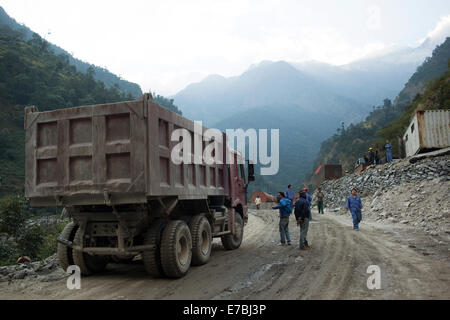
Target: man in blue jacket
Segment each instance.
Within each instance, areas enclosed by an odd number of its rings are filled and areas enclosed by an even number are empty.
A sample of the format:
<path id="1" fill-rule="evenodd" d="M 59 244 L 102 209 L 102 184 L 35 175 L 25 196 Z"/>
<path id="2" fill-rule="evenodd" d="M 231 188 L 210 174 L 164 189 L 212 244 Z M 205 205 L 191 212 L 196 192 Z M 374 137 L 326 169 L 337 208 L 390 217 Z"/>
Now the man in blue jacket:
<path id="1" fill-rule="evenodd" d="M 292 185 L 289 184 L 287 189 L 285 191 L 284 196 L 290 200 L 291 202 L 291 206 L 294 207 L 294 192 L 292 190 Z"/>
<path id="2" fill-rule="evenodd" d="M 300 226 L 300 237 L 299 248 L 302 250 L 311 249 L 306 238 L 308 233 L 309 225 L 310 207 L 306 198 L 306 193 L 304 190 L 299 192 L 299 198 L 295 204 L 295 211 L 294 211 L 298 226 Z"/>
<path id="3" fill-rule="evenodd" d="M 288 227 L 289 223 L 289 218 L 292 212 L 292 201 L 285 197 L 283 192 L 279 192 L 277 197 L 279 204 L 276 206 L 272 207 L 272 209 L 279 209 L 279 215 L 280 219 L 279 224 L 279 228 L 281 241 L 280 245 L 282 246 L 286 244 L 286 239 L 288 245 L 292 245 L 291 244 L 290 236 Z"/>
<path id="4" fill-rule="evenodd" d="M 353 222 L 353 229 L 355 230 L 359 230 L 359 224 L 362 219 L 362 212 L 361 214 L 362 207 L 362 203 L 360 198 L 357 194 L 357 190 L 353 187 L 352 192 L 352 193 L 348 198 L 346 202 L 346 207 L 347 211 L 350 211 L 352 216 Z"/>
<path id="5" fill-rule="evenodd" d="M 388 163 L 392 162 L 392 145 L 389 140 L 386 140 L 385 148 L 386 152 L 386 160 Z"/>

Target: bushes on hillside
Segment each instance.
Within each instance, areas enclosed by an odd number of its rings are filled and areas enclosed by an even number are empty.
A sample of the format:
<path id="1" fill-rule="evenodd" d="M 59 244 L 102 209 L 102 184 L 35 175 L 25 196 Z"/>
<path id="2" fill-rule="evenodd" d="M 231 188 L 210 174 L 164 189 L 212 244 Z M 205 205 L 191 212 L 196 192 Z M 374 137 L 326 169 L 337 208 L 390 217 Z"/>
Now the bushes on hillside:
<path id="1" fill-rule="evenodd" d="M 54 254 L 57 248 L 57 239 L 67 222 L 61 222 L 51 225 L 41 224 L 30 224 L 31 213 L 26 200 L 23 196 L 8 196 L 0 200 L 0 265 L 8 265 L 16 263 L 18 257 L 23 256 L 27 256 L 34 260 L 42 260 Z"/>
<path id="2" fill-rule="evenodd" d="M 33 225 L 35 226 L 26 227 L 17 239 L 18 250 L 19 256 L 27 256 L 33 259 L 38 258 L 44 241 L 45 234 L 44 228 L 38 225 Z"/>
<path id="3" fill-rule="evenodd" d="M 30 218 L 30 213 L 27 201 L 24 197 L 15 195 L 17 196 L 10 196 L 0 199 L 0 232 L 6 233 L 10 236 L 15 237 L 23 228 L 27 219 Z"/>

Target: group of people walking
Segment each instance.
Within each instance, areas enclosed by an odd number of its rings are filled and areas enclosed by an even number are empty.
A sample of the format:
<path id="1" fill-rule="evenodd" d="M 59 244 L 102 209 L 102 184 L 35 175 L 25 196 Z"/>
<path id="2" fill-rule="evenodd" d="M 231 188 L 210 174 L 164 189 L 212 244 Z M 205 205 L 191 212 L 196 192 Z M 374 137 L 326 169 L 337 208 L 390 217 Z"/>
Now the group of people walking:
<path id="1" fill-rule="evenodd" d="M 313 220 L 311 210 L 312 198 L 307 188 L 305 188 L 299 192 L 299 197 L 295 200 L 295 195 L 292 189 L 292 185 L 289 185 L 285 192 L 279 192 L 277 197 L 278 205 L 272 207 L 272 209 L 279 209 L 279 218 L 280 246 L 291 245 L 291 242 L 289 230 L 289 222 L 291 214 L 294 213 L 297 224 L 300 228 L 299 250 L 307 250 L 312 249 L 307 240 L 307 236 L 310 222 Z M 359 230 L 359 224 L 362 219 L 362 203 L 360 198 L 357 194 L 357 190 L 354 188 L 351 193 L 346 202 L 346 209 L 351 213 L 353 221 L 353 230 Z M 323 201 L 325 197 L 319 186 L 317 193 L 318 214 L 323 214 Z"/>

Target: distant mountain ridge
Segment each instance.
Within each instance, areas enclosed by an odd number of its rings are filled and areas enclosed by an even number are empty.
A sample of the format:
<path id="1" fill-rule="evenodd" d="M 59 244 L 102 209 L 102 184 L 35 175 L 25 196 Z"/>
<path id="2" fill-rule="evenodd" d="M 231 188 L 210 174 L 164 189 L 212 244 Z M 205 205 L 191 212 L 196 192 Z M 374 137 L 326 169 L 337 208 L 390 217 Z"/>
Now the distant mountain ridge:
<path id="1" fill-rule="evenodd" d="M 94 78 L 106 84 L 107 88 L 111 88 L 116 84 L 120 90 L 126 94 L 130 93 L 133 98 L 137 98 L 142 95 L 142 91 L 139 85 L 120 78 L 116 75 L 105 69 L 88 63 L 75 58 L 65 50 L 53 44 L 49 43 L 50 47 L 56 55 L 63 54 L 68 56 L 70 64 L 74 65 L 79 72 L 87 73 L 90 67 L 94 70 Z M 21 31 L 24 35 L 24 40 L 26 41 L 31 39 L 34 32 L 24 25 L 17 23 L 15 19 L 11 18 L 0 5 L 0 26 L 5 25 L 14 30 Z"/>
<path id="2" fill-rule="evenodd" d="M 331 111 L 342 113 L 352 110 L 356 112 L 345 117 L 352 121 L 358 121 L 369 111 L 369 105 L 364 105 L 350 98 L 341 95 L 324 86 L 320 82 L 295 68 L 289 63 L 281 61 L 256 66 L 248 70 L 239 76 L 230 78 L 226 78 L 216 75 L 207 77 L 203 81 L 189 85 L 183 90 L 176 94 L 174 98 L 178 105 L 182 107 L 184 114 L 191 119 L 204 121 L 207 125 L 212 126 L 216 123 L 231 116 L 235 113 L 257 107 L 283 104 L 288 105 L 297 105 L 299 110 L 308 111 L 312 110 L 316 113 L 325 114 Z"/>

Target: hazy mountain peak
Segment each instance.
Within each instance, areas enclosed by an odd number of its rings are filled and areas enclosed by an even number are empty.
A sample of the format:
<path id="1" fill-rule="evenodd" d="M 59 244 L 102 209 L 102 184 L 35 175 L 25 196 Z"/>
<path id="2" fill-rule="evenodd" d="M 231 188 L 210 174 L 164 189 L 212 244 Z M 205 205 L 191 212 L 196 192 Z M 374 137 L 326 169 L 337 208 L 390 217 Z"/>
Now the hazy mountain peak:
<path id="1" fill-rule="evenodd" d="M 226 77 L 223 76 L 218 74 L 212 74 L 207 76 L 202 80 L 199 82 L 207 81 L 211 81 L 220 82 L 226 80 Z"/>
<path id="2" fill-rule="evenodd" d="M 273 61 L 269 60 L 263 60 L 263 61 L 256 63 L 251 64 L 249 68 L 248 67 L 247 71 L 250 70 L 260 67 L 266 66 L 274 63 Z"/>

